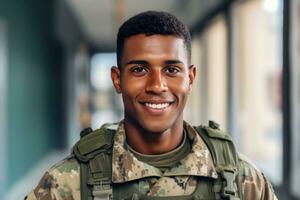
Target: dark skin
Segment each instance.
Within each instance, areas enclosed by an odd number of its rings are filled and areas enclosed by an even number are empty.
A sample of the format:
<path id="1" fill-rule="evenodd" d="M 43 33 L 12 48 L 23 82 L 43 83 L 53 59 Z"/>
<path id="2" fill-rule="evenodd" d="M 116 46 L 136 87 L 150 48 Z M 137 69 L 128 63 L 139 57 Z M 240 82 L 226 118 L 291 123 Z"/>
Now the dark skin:
<path id="1" fill-rule="evenodd" d="M 111 68 L 111 77 L 116 91 L 122 95 L 124 106 L 124 125 L 128 144 L 135 150 L 144 154 L 160 154 L 168 152 L 176 148 L 181 142 L 183 135 L 183 111 L 195 77 L 196 71 L 194 66 L 190 64 L 186 48 L 182 39 L 171 35 L 157 35 L 147 36 L 143 34 L 139 34 L 126 39 L 124 45 L 123 53 L 121 61 L 122 66 Z"/>

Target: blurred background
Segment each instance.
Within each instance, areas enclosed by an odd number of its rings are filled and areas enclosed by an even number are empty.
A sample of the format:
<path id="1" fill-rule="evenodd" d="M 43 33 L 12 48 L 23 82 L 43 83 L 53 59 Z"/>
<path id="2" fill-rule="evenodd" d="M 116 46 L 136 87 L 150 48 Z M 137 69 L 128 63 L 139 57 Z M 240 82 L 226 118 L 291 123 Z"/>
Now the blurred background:
<path id="1" fill-rule="evenodd" d="M 300 126 L 300 0 L 133 0 L 28 0 L 24 1 L 10 0 L 0 0 L 0 199 L 9 200 L 21 200 L 38 182 L 45 170 L 69 153 L 73 144 L 79 139 L 80 130 L 86 127 L 98 128 L 105 122 L 116 122 L 123 118 L 121 97 L 115 93 L 110 80 L 110 67 L 116 64 L 115 46 L 118 27 L 126 19 L 142 11 L 151 10 L 161 10 L 170 12 L 187 24 L 192 34 L 192 59 L 197 68 L 197 78 L 185 112 L 185 119 L 195 125 L 208 123 L 210 119 L 221 124 L 222 129 L 230 133 L 234 139 L 239 151 L 248 156 L 271 181 L 280 200 L 300 199 L 300 137 L 298 133 Z"/>

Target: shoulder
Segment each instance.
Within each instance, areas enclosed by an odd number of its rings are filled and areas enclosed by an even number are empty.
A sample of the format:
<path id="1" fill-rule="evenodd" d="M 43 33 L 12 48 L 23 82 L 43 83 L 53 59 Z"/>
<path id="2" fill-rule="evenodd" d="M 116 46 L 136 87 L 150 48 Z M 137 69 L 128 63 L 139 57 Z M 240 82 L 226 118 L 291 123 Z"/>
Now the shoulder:
<path id="1" fill-rule="evenodd" d="M 242 170 L 244 171 L 245 175 L 254 175 L 258 173 L 258 174 L 262 174 L 261 173 L 254 163 L 245 155 L 241 153 L 238 153 L 238 156 L 240 164 Z"/>
<path id="2" fill-rule="evenodd" d="M 71 198 L 75 200 L 80 199 L 80 166 L 78 162 L 74 157 L 71 156 L 64 159 L 56 164 L 46 171 L 36 187 L 28 196 L 28 200 L 40 199 L 59 200 L 65 200 Z"/>
<path id="3" fill-rule="evenodd" d="M 75 172 L 79 172 L 80 166 L 78 162 L 75 158 L 75 157 L 71 155 L 60 161 L 51 167 L 48 171 L 49 173 L 54 175 L 55 177 L 58 173 L 61 177 L 62 174 L 68 174 L 73 175 L 77 173 Z"/>
<path id="4" fill-rule="evenodd" d="M 76 159 L 72 156 L 69 156 L 56 164 L 50 168 L 47 172 L 51 178 L 52 177 L 55 181 L 57 186 L 62 189 L 65 187 L 67 187 L 72 190 L 77 189 L 75 188 L 79 189 L 80 175 L 80 165 Z"/>
<path id="5" fill-rule="evenodd" d="M 218 163 L 218 160 L 232 160 L 228 157 L 234 158 L 239 167 L 239 180 L 241 187 L 242 194 L 245 200 L 259 199 L 270 200 L 277 199 L 275 195 L 271 184 L 260 170 L 244 155 L 239 153 L 235 150 L 235 146 L 230 137 L 230 135 L 220 130 L 218 124 L 210 120 L 208 127 L 202 126 L 195 127 L 197 131 L 202 137 L 206 142 L 213 156 L 215 165 Z M 204 129 L 206 131 L 200 131 Z"/>
<path id="6" fill-rule="evenodd" d="M 261 171 L 244 155 L 239 153 L 238 156 L 239 156 L 240 174 L 241 179 L 242 183 L 241 188 L 242 186 L 242 192 L 245 199 L 258 199 L 275 200 L 277 199 L 272 187 L 270 183 Z"/>

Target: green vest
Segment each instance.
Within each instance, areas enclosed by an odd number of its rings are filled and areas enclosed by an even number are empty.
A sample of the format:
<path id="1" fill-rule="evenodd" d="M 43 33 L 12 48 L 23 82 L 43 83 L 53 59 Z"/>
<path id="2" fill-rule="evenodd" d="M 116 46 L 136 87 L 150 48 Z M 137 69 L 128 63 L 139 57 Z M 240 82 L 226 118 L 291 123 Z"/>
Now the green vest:
<path id="1" fill-rule="evenodd" d="M 203 178 L 198 182 L 195 190 L 192 195 L 185 196 L 159 197 L 152 197 L 139 194 L 138 189 L 138 184 L 113 184 L 111 179 L 112 169 L 112 163 L 111 159 L 114 135 L 117 130 L 109 128 L 109 124 L 103 125 L 100 129 L 93 131 L 89 128 L 82 131 L 80 140 L 73 148 L 73 154 L 80 164 L 80 182 L 81 200 L 97 200 L 120 199 L 131 199 L 135 200 L 144 199 L 167 199 L 165 200 L 188 199 L 208 200 L 217 199 L 242 200 L 242 173 L 239 164 L 238 155 L 234 145 L 228 134 L 221 131 L 215 122 L 210 121 L 208 127 L 204 126 L 200 126 L 194 127 L 209 149 L 218 174 L 218 179 Z"/>

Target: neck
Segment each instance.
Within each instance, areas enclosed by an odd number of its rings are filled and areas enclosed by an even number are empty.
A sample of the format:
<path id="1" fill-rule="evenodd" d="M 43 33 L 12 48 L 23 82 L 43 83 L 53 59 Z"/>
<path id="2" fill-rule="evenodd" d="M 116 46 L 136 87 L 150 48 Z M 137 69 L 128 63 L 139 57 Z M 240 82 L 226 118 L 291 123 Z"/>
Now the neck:
<path id="1" fill-rule="evenodd" d="M 146 130 L 138 125 L 137 123 L 133 123 L 125 118 L 124 122 L 124 126 L 126 135 L 126 139 L 131 148 L 138 152 L 143 154 L 154 155 L 166 153 L 173 150 L 179 145 L 182 140 L 183 134 L 183 119 L 178 119 L 178 122 L 175 122 L 173 126 L 161 132 L 153 132 Z"/>

